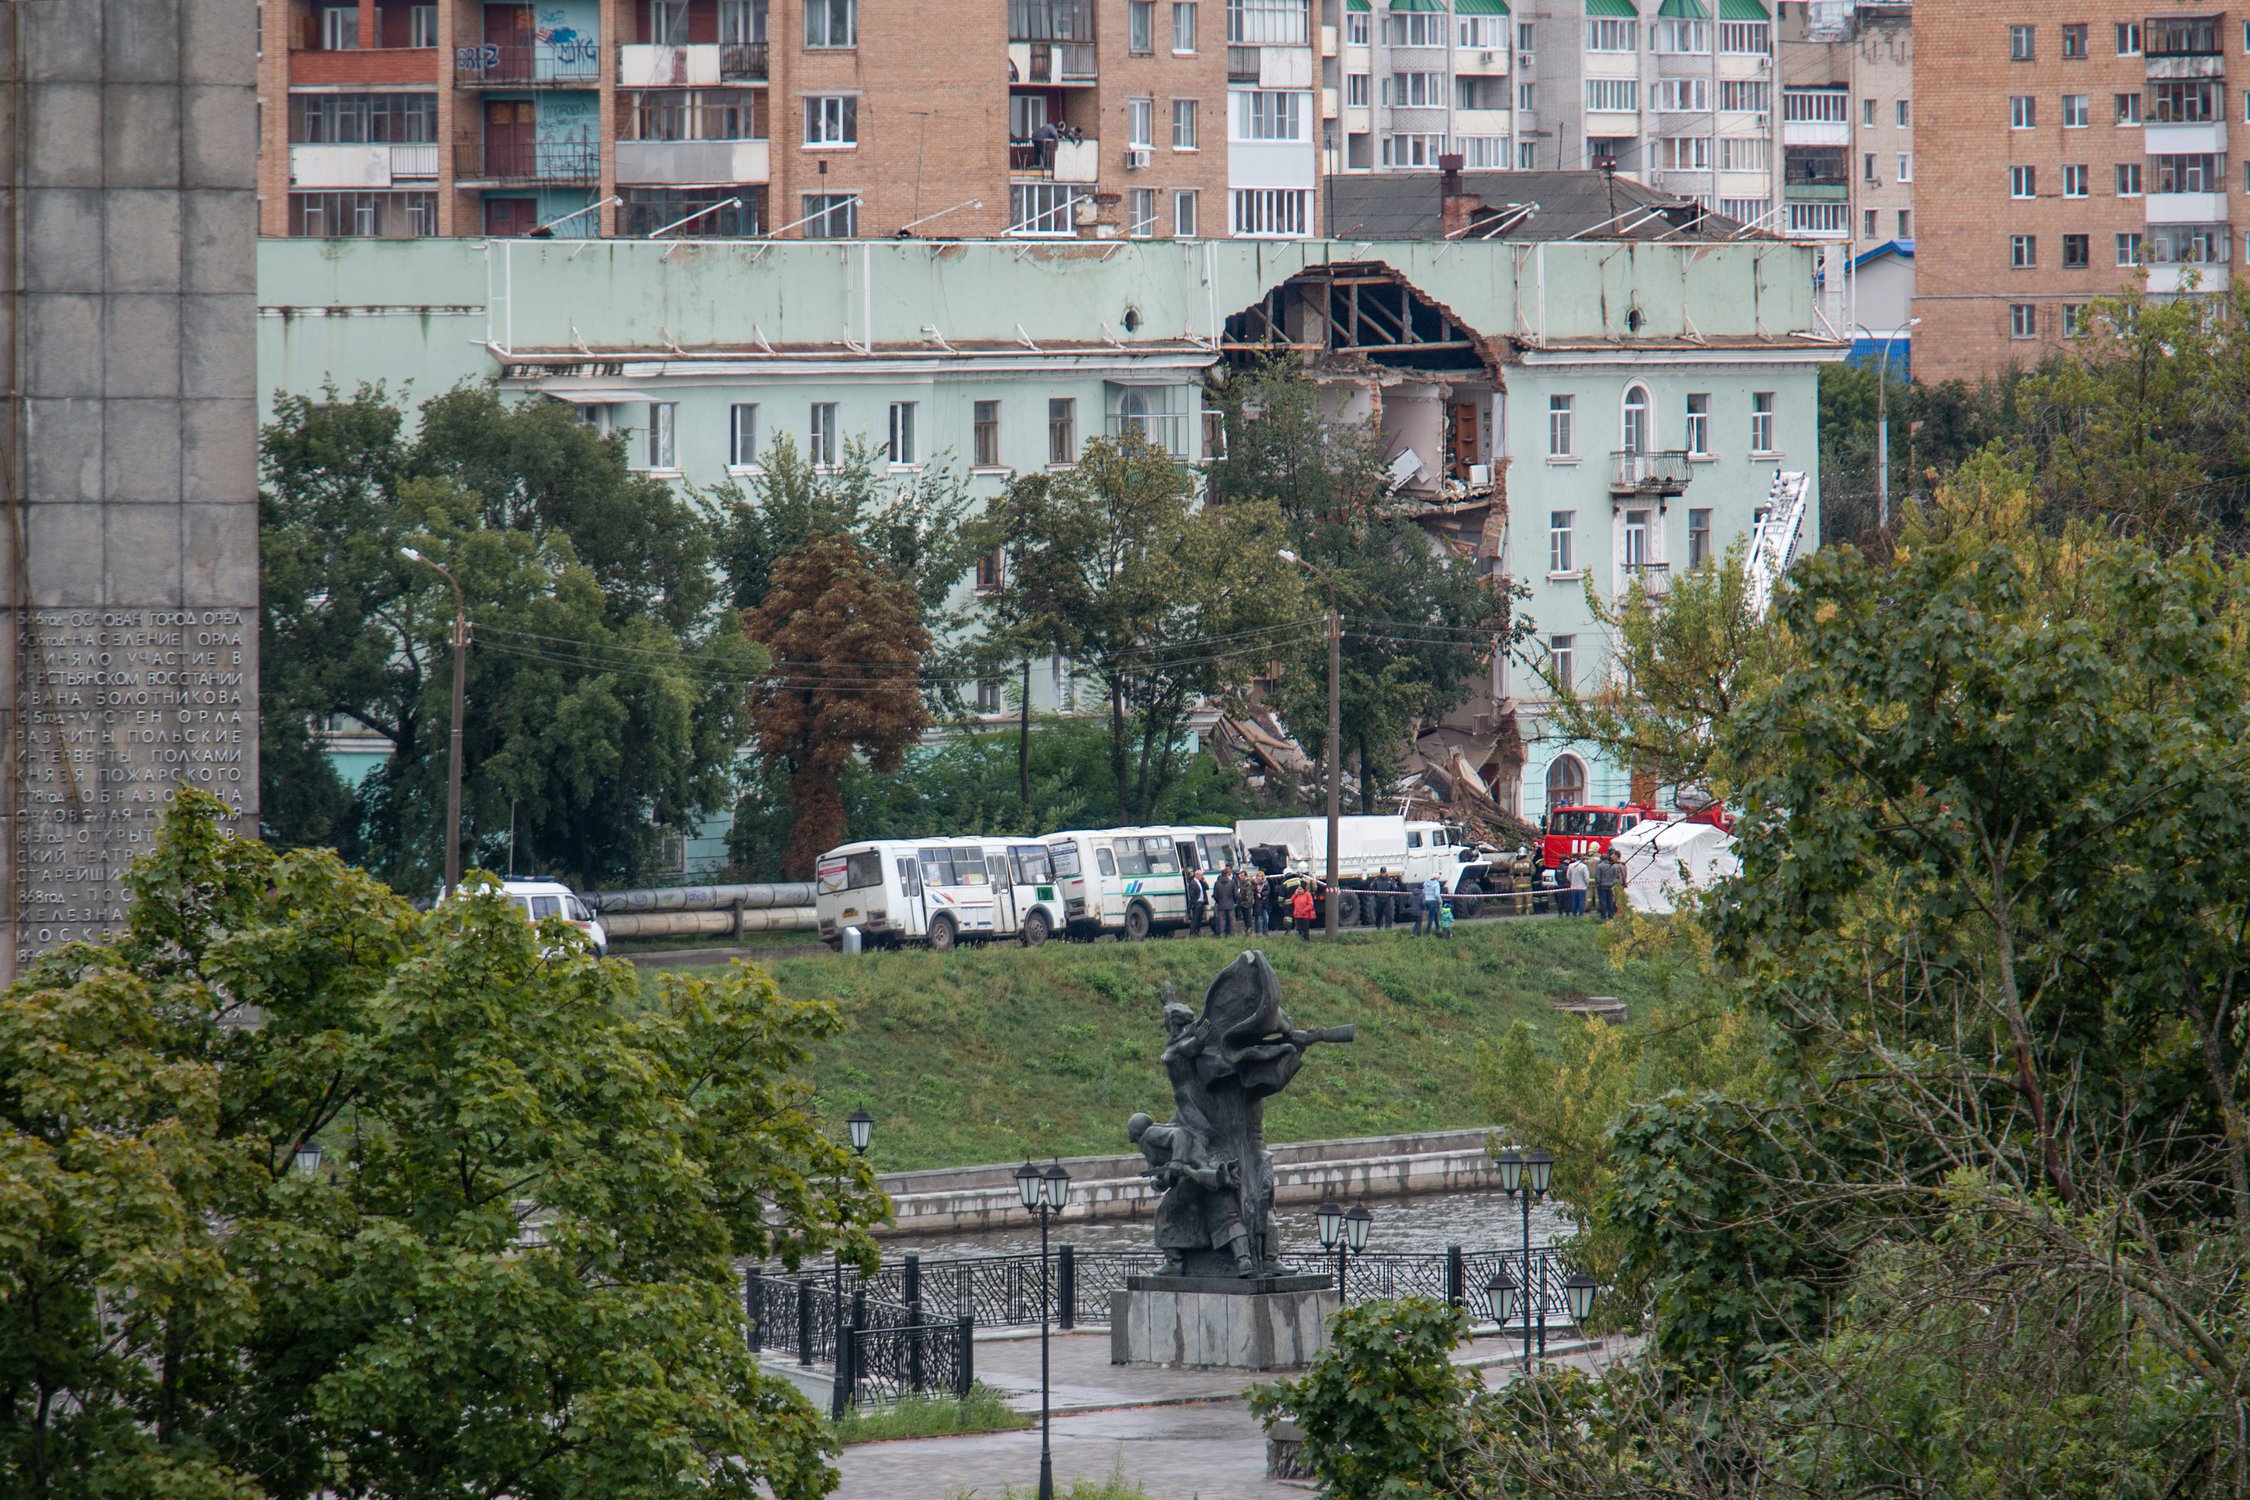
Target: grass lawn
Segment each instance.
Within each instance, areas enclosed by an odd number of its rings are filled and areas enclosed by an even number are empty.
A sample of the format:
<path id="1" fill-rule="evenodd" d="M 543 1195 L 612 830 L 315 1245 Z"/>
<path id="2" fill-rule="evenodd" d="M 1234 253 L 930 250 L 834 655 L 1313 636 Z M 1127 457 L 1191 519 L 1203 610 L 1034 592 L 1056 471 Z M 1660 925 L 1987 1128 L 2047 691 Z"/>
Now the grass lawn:
<path id="1" fill-rule="evenodd" d="M 1136 1109 L 1167 1118 L 1171 1101 L 1158 1061 L 1164 1039 L 1158 987 L 1170 979 L 1183 1000 L 1200 1006 L 1204 984 L 1246 943 L 1205 938 L 958 950 L 779 960 L 771 967 L 785 993 L 835 1002 L 851 1029 L 815 1060 L 814 1081 L 824 1109 L 839 1117 L 862 1103 L 880 1118 L 882 1167 L 890 1170 L 1127 1151 L 1122 1121 Z M 1645 960 L 1612 967 L 1605 928 L 1593 921 L 1523 920 L 1463 925 L 1445 942 L 1351 929 L 1334 942 L 1270 935 L 1265 941 L 1289 1016 L 1301 1027 L 1356 1023 L 1357 1043 L 1324 1048 L 1267 1111 L 1267 1138 L 1278 1142 L 1489 1124 L 1480 1096 L 1477 1050 L 1519 1018 L 1541 1028 L 1583 1023 L 1552 1011 L 1552 1003 L 1611 993 L 1631 1005 L 1663 997 L 1674 980 L 1671 970 Z"/>

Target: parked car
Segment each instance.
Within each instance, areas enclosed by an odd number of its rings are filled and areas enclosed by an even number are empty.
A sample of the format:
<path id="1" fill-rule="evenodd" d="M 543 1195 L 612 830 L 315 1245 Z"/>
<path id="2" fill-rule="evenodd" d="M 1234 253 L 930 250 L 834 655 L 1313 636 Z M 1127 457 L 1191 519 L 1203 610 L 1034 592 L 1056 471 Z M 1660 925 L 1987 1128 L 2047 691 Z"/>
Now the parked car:
<path id="1" fill-rule="evenodd" d="M 549 877 L 506 880 L 503 888 L 506 895 L 520 907 L 534 923 L 546 917 L 559 918 L 583 934 L 597 957 L 607 958 L 609 949 L 606 932 L 592 908 L 565 884 Z"/>

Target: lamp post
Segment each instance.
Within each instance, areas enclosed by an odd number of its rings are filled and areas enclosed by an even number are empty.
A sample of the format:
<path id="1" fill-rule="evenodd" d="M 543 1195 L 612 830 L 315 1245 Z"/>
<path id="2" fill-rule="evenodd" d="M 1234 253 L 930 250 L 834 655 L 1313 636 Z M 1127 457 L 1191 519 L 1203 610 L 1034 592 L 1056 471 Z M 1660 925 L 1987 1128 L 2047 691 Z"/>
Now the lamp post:
<path id="1" fill-rule="evenodd" d="M 1918 325 L 1921 319 L 1911 317 L 1903 329 L 1895 329 L 1881 341 L 1878 366 L 1878 473 L 1877 478 L 1878 530 L 1887 529 L 1889 514 L 1887 393 L 1887 366 L 1891 343 L 1898 335 Z M 1875 334 L 1863 324 L 1852 325 L 1873 340 Z"/>
<path id="2" fill-rule="evenodd" d="M 839 1177 L 836 1196 L 837 1238 L 833 1253 L 832 1278 L 833 1311 L 837 1333 L 836 1357 L 838 1378 L 842 1379 L 845 1356 L 844 1341 L 845 1313 L 841 1284 L 842 1238 L 844 1211 Z M 871 1142 L 874 1119 L 861 1105 L 846 1121 L 849 1144 L 855 1158 L 863 1158 Z"/>
<path id="3" fill-rule="evenodd" d="M 1289 549 L 1278 549 L 1279 559 L 1305 569 L 1321 581 L 1328 592 L 1328 657 L 1326 757 L 1327 761 L 1326 812 L 1326 880 L 1328 891 L 1325 907 L 1324 930 L 1331 938 L 1338 933 L 1340 924 L 1340 848 L 1340 624 L 1334 583 L 1327 573 Z"/>
<path id="4" fill-rule="evenodd" d="M 464 594 L 456 578 L 449 570 L 412 547 L 401 547 L 401 554 L 408 560 L 430 568 L 444 578 L 451 587 L 457 604 L 452 639 L 453 677 L 445 852 L 444 895 L 451 896 L 458 887 L 461 870 L 460 841 L 467 629 Z"/>
<path id="5" fill-rule="evenodd" d="M 1067 1202 L 1071 1177 L 1058 1161 L 1042 1172 L 1027 1160 L 1014 1175 L 1023 1207 L 1039 1214 L 1041 1229 L 1041 1447 L 1038 1500 L 1053 1500 L 1054 1491 L 1052 1475 L 1049 1340 L 1049 1224 L 1052 1215 L 1061 1211 Z"/>
<path id="6" fill-rule="evenodd" d="M 1494 1158 L 1502 1192 L 1518 1201 L 1521 1211 L 1523 1247 L 1523 1270 L 1520 1289 L 1525 1317 L 1524 1342 L 1524 1366 L 1528 1373 L 1532 1359 L 1534 1315 L 1539 1320 L 1538 1336 L 1542 1350 L 1544 1342 L 1544 1300 L 1534 1279 L 1530 1233 L 1530 1211 L 1533 1201 L 1546 1195 L 1551 1179 L 1553 1157 L 1541 1148 L 1520 1154 L 1511 1147 Z"/>
<path id="7" fill-rule="evenodd" d="M 298 1143 L 293 1154 L 293 1164 L 295 1169 L 308 1175 L 317 1172 L 323 1159 L 322 1147 L 315 1141 L 307 1139 Z"/>
<path id="8" fill-rule="evenodd" d="M 1364 1204 L 1355 1205 L 1347 1214 L 1332 1197 L 1323 1200 L 1315 1211 L 1316 1231 L 1324 1251 L 1333 1251 L 1336 1259 L 1336 1281 L 1340 1306 L 1348 1299 L 1347 1278 L 1347 1252 L 1354 1256 L 1364 1253 L 1374 1217 Z"/>

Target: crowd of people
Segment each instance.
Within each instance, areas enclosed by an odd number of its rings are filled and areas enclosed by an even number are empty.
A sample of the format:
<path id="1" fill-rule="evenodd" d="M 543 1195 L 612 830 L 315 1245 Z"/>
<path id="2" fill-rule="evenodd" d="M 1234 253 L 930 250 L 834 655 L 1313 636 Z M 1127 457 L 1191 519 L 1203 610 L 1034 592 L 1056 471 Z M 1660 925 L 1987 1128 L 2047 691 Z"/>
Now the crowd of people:
<path id="1" fill-rule="evenodd" d="M 1238 869 L 1230 862 L 1216 872 L 1189 871 L 1186 878 L 1187 935 L 1266 935 L 1277 922 L 1307 942 L 1324 915 L 1323 904 L 1329 893 L 1327 883 L 1302 870 L 1270 875 L 1255 866 Z M 1383 930 L 1412 920 L 1414 936 L 1449 936 L 1454 917 L 1440 880 L 1434 875 L 1411 887 L 1386 867 L 1364 885 L 1342 890 L 1340 899 L 1356 902 L 1357 925 Z M 1617 915 L 1619 894 L 1628 877 L 1622 859 L 1607 849 L 1568 861 L 1553 874 L 1552 903 L 1556 915 L 1587 916 L 1591 895 L 1594 913 L 1606 922 Z"/>

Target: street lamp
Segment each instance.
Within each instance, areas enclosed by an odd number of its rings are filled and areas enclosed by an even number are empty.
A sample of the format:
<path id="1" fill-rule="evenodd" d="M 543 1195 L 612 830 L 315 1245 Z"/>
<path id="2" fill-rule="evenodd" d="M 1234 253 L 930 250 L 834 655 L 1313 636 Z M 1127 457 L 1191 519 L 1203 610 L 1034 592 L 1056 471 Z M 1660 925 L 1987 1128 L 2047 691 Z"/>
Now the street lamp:
<path id="1" fill-rule="evenodd" d="M 318 1171 L 323 1159 L 322 1149 L 316 1141 L 308 1139 L 298 1144 L 293 1154 L 293 1164 L 296 1170 L 309 1175 Z"/>
<path id="2" fill-rule="evenodd" d="M 461 870 L 460 840 L 465 693 L 465 657 L 467 645 L 467 627 L 464 596 L 456 577 L 447 569 L 412 547 L 401 547 L 401 554 L 410 561 L 425 566 L 442 575 L 451 587 L 457 604 L 452 643 L 453 679 L 445 857 L 444 893 L 450 897 L 458 887 Z"/>
<path id="3" fill-rule="evenodd" d="M 862 1105 L 847 1120 L 850 1143 L 855 1155 L 864 1156 L 870 1143 L 874 1124 L 873 1118 Z"/>
<path id="4" fill-rule="evenodd" d="M 1581 1329 L 1589 1317 L 1598 1293 L 1598 1285 L 1592 1277 L 1579 1271 L 1568 1278 L 1564 1286 L 1565 1299 L 1575 1325 Z"/>
<path id="5" fill-rule="evenodd" d="M 1315 1210 L 1316 1231 L 1324 1251 L 1333 1250 L 1336 1258 L 1336 1282 L 1340 1306 L 1348 1299 L 1347 1272 L 1347 1252 L 1353 1256 L 1364 1254 L 1374 1217 L 1364 1204 L 1356 1204 L 1347 1214 L 1332 1197 L 1324 1200 Z"/>
<path id="6" fill-rule="evenodd" d="M 1327 573 L 1288 548 L 1278 549 L 1277 555 L 1282 561 L 1307 569 L 1326 586 L 1328 597 L 1328 640 L 1329 644 L 1326 755 L 1326 838 L 1327 844 L 1326 877 L 1328 892 L 1325 907 L 1324 931 L 1333 938 L 1340 927 L 1340 624 L 1334 583 Z"/>
<path id="7" fill-rule="evenodd" d="M 844 1345 L 845 1310 L 841 1282 L 843 1235 L 845 1212 L 839 1171 L 835 1185 L 836 1239 L 833 1251 L 832 1278 L 832 1309 L 835 1322 L 837 1343 L 836 1353 L 838 1381 L 843 1380 L 846 1351 Z M 856 1109 L 846 1122 L 850 1147 L 855 1157 L 864 1157 L 871 1142 L 874 1120 L 863 1106 Z"/>
<path id="8" fill-rule="evenodd" d="M 1887 529 L 1889 516 L 1887 392 L 1887 367 L 1891 343 L 1902 332 L 1908 331 L 1919 324 L 1921 318 L 1910 318 L 1903 329 L 1895 329 L 1881 341 L 1878 368 L 1878 473 L 1877 477 L 1878 530 Z M 1854 324 L 1855 328 L 1873 340 L 1875 334 L 1863 324 Z"/>
<path id="9" fill-rule="evenodd" d="M 1038 1500 L 1053 1500 L 1051 1449 L 1050 1362 L 1049 1346 L 1050 1302 L 1048 1249 L 1050 1219 L 1066 1206 L 1071 1178 L 1057 1161 L 1042 1172 L 1027 1160 L 1013 1175 L 1025 1210 L 1039 1213 L 1041 1229 L 1041 1449 Z"/>
<path id="10" fill-rule="evenodd" d="M 1512 1315 L 1517 1290 L 1514 1278 L 1504 1261 L 1496 1262 L 1494 1270 L 1485 1287 L 1486 1308 L 1494 1323 L 1502 1329 Z"/>
<path id="11" fill-rule="evenodd" d="M 1523 1251 L 1523 1270 L 1520 1286 L 1525 1317 L 1524 1346 L 1524 1367 L 1528 1374 L 1533 1356 L 1533 1321 L 1536 1316 L 1538 1344 L 1544 1353 L 1544 1302 L 1533 1275 L 1530 1217 L 1531 1203 L 1546 1195 L 1550 1182 L 1554 1158 L 1542 1148 L 1520 1153 L 1511 1147 L 1495 1156 L 1494 1164 L 1502 1192 L 1518 1201 L 1521 1212 Z"/>

